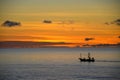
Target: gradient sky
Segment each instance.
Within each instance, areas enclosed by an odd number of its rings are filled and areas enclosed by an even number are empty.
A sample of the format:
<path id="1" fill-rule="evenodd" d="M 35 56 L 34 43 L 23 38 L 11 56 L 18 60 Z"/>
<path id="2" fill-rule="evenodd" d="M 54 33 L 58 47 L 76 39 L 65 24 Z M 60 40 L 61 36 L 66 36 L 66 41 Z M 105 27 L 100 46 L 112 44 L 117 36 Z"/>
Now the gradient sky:
<path id="1" fill-rule="evenodd" d="M 104 24 L 107 22 L 109 23 L 115 20 L 120 18 L 120 13 L 119 9 L 120 5 L 120 0 L 0 0 L 0 24 L 7 20 L 21 22 L 22 25 L 19 27 L 6 27 L 0 26 L 0 37 L 1 37 L 0 41 L 25 41 L 54 42 L 66 42 L 77 43 L 96 44 L 103 43 L 115 44 L 120 42 L 120 39 L 117 37 L 120 36 L 120 26 L 118 25 L 112 24 L 108 25 Z M 54 22 L 50 24 L 41 23 L 45 19 L 51 20 Z M 90 37 L 94 38 L 94 40 L 86 41 L 83 39 L 88 38 L 92 38 Z"/>

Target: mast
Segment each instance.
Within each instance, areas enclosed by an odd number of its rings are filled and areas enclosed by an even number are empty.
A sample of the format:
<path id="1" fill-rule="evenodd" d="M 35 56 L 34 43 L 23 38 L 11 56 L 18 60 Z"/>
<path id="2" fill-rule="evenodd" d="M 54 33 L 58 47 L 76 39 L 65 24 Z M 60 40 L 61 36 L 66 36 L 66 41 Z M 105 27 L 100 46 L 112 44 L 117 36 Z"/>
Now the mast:
<path id="1" fill-rule="evenodd" d="M 88 54 L 88 59 L 92 58 L 90 56 L 90 51 Z"/>

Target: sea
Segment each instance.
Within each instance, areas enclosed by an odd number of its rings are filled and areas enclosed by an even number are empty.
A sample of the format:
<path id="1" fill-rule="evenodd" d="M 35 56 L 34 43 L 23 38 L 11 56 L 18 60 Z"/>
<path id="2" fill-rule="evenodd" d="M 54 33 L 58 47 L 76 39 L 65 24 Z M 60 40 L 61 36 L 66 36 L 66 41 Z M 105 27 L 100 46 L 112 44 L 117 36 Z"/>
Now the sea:
<path id="1" fill-rule="evenodd" d="M 0 49 L 0 80 L 120 80 L 120 48 L 116 47 L 104 47 L 100 48 L 18 48 L 11 48 L 3 49 L 5 48 Z M 83 58 L 87 58 L 88 52 L 92 53 L 91 54 L 91 57 L 94 57 L 96 61 L 94 62 L 80 62 L 78 58 L 80 57 L 80 53 L 81 53 Z"/>

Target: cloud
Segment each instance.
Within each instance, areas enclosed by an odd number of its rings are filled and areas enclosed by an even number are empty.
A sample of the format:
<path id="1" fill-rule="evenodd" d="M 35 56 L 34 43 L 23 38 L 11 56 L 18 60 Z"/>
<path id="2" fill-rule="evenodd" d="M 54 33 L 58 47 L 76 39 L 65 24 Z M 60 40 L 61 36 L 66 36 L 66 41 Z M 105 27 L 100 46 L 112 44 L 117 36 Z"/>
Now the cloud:
<path id="1" fill-rule="evenodd" d="M 86 38 L 83 40 L 87 41 L 94 40 L 94 38 Z"/>
<path id="2" fill-rule="evenodd" d="M 120 36 L 117 37 L 120 38 Z"/>
<path id="3" fill-rule="evenodd" d="M 48 48 L 57 47 L 70 47 L 68 46 L 74 44 L 72 43 L 58 42 L 39 42 L 25 41 L 0 41 L 0 48 L 46 48 L 50 47 Z"/>
<path id="4" fill-rule="evenodd" d="M 46 23 L 49 24 L 53 22 L 50 20 L 44 20 L 43 23 Z"/>
<path id="5" fill-rule="evenodd" d="M 20 22 L 16 22 L 7 20 L 8 21 L 5 21 L 2 25 L 2 26 L 7 27 L 11 27 L 20 26 L 22 24 Z"/>
<path id="6" fill-rule="evenodd" d="M 107 22 L 104 24 L 109 25 L 109 23 Z"/>
<path id="7" fill-rule="evenodd" d="M 109 25 L 114 24 L 120 26 L 120 19 L 116 19 L 116 20 L 109 22 L 107 22 L 104 24 Z"/>
<path id="8" fill-rule="evenodd" d="M 120 27 L 120 19 L 116 19 L 118 20 L 113 21 L 113 24 L 119 25 Z"/>

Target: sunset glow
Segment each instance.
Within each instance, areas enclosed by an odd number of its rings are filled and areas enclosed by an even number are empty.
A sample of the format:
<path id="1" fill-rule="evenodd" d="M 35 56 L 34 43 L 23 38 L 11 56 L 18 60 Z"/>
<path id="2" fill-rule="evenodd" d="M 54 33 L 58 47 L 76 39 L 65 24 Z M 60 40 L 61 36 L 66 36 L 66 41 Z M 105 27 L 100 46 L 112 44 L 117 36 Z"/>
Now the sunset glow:
<path id="1" fill-rule="evenodd" d="M 65 43 L 65 46 L 81 46 L 84 44 L 94 45 L 95 44 L 116 44 L 120 43 L 120 38 L 117 37 L 120 36 L 120 25 L 114 24 L 110 24 L 114 21 L 120 18 L 119 11 L 118 12 L 119 8 L 118 0 L 28 0 L 30 1 L 24 0 L 6 0 L 0 2 L 1 8 L 0 7 L 1 12 L 0 15 L 1 19 L 0 20 L 0 24 L 3 24 L 6 20 L 17 21 L 15 22 L 19 22 L 22 24 L 19 26 L 9 27 L 0 25 L 0 41 L 23 41 L 42 42 L 58 42 L 71 43 L 71 45 L 66 45 Z M 42 22 L 45 20 L 49 20 L 53 22 L 51 23 L 46 23 Z M 86 41 L 85 38 L 93 38 L 93 40 L 90 40 Z M 56 46 L 60 46 L 62 45 L 58 45 Z"/>

